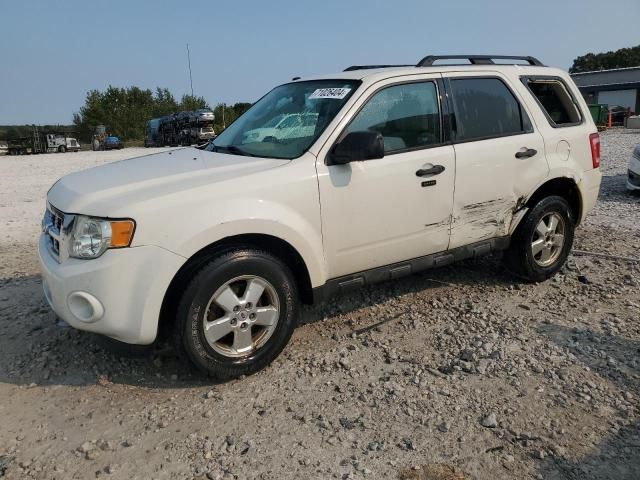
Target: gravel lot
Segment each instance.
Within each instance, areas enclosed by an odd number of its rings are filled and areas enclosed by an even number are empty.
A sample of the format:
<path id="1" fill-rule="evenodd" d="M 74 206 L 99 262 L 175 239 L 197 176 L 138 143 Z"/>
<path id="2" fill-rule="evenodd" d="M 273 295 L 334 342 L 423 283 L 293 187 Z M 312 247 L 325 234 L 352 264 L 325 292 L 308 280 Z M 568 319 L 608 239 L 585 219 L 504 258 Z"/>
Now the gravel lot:
<path id="1" fill-rule="evenodd" d="M 177 363 L 169 347 L 161 344 L 137 359 L 123 354 L 97 337 L 60 326 L 43 299 L 35 249 L 46 190 L 59 176 L 79 169 L 152 151 L 144 148 L 110 152 L 91 152 L 0 158 L 0 479 L 53 479 L 184 479 L 392 478 L 421 479 L 639 479 L 640 471 L 640 264 L 591 256 L 572 256 L 562 273 L 544 284 L 522 284 L 504 271 L 498 257 L 471 261 L 368 289 L 305 310 L 305 319 L 283 354 L 267 370 L 241 380 L 216 385 Z M 576 234 L 576 249 L 632 257 L 640 257 L 640 197 L 628 194 L 624 188 L 627 159 L 640 134 L 613 130 L 602 135 L 604 181 L 598 205 Z"/>

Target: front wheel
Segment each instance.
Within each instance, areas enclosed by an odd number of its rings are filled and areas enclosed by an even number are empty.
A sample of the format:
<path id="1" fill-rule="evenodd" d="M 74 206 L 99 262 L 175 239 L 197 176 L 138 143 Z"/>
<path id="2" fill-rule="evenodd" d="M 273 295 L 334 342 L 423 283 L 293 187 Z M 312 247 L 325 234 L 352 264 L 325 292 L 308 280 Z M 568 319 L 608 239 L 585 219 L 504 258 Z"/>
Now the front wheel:
<path id="1" fill-rule="evenodd" d="M 299 305 L 297 287 L 290 269 L 279 259 L 264 251 L 249 248 L 228 251 L 211 260 L 195 274 L 182 296 L 177 313 L 175 338 L 179 352 L 183 353 L 201 370 L 211 376 L 222 380 L 253 373 L 269 365 L 284 349 L 297 323 Z"/>
<path id="2" fill-rule="evenodd" d="M 554 275 L 564 264 L 572 247 L 575 228 L 575 222 L 572 210 L 564 198 L 557 196 L 551 196 L 543 199 L 537 203 L 525 217 L 512 237 L 510 246 L 505 255 L 505 261 L 509 269 L 527 281 L 536 282 L 543 281 Z"/>

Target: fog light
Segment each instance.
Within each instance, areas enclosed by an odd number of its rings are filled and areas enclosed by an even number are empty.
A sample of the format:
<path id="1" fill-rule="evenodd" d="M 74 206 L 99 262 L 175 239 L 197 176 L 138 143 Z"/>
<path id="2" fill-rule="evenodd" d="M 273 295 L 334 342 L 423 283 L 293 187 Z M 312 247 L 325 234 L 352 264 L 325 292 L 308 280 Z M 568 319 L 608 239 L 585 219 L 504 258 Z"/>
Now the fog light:
<path id="1" fill-rule="evenodd" d="M 67 304 L 71 313 L 79 320 L 86 323 L 91 323 L 101 319 L 104 313 L 104 308 L 98 299 L 91 295 L 85 292 L 78 291 L 70 294 L 67 300 Z"/>

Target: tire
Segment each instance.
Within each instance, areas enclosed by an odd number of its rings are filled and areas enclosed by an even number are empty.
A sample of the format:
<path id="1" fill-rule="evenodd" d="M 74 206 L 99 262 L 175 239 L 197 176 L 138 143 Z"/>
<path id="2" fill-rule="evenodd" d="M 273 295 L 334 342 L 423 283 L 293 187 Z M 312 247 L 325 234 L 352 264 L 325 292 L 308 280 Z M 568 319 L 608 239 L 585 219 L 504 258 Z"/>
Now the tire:
<path id="1" fill-rule="evenodd" d="M 281 352 L 288 342 L 298 321 L 299 301 L 297 287 L 290 269 L 279 259 L 264 251 L 251 248 L 242 248 L 224 251 L 208 262 L 195 274 L 185 290 L 178 305 L 174 337 L 179 354 L 183 354 L 200 370 L 212 377 L 223 380 L 254 373 L 270 364 Z M 205 316 L 214 327 L 206 330 L 210 332 L 208 340 L 205 331 Z"/>
<path id="2" fill-rule="evenodd" d="M 58 148 L 58 152 L 61 153 L 65 153 L 66 151 L 66 147 L 64 146 L 59 146 Z"/>
<path id="3" fill-rule="evenodd" d="M 558 196 L 550 196 L 542 199 L 530 210 L 516 230 L 512 237 L 510 246 L 505 255 L 505 262 L 508 268 L 523 279 L 530 282 L 541 282 L 553 276 L 564 264 L 572 248 L 575 229 L 575 221 L 573 212 L 565 199 Z M 553 228 L 553 219 L 557 225 Z"/>

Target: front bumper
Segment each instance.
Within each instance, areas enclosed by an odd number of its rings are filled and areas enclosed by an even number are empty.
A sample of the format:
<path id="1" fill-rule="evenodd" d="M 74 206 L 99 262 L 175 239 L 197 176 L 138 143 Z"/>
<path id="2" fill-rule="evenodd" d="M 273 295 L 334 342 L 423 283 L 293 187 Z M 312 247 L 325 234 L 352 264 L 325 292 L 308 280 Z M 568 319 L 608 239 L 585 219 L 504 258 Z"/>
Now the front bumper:
<path id="1" fill-rule="evenodd" d="M 45 297 L 57 315 L 75 328 L 105 335 L 127 343 L 136 344 L 150 344 L 155 340 L 161 307 L 165 294 L 174 275 L 185 262 L 185 258 L 159 247 L 149 246 L 109 250 L 97 259 L 85 260 L 69 258 L 59 264 L 49 251 L 45 235 L 40 235 L 38 252 L 42 275 Z"/>
<path id="2" fill-rule="evenodd" d="M 629 165 L 627 177 L 627 187 L 629 190 L 636 191 L 640 190 L 640 159 L 632 155 Z"/>

